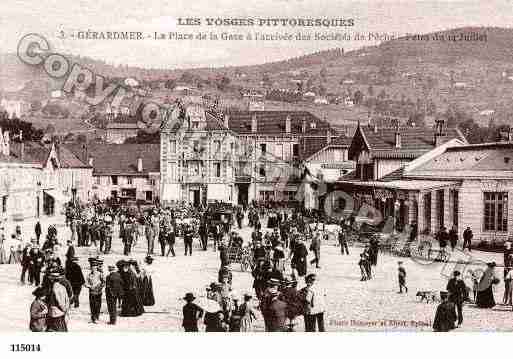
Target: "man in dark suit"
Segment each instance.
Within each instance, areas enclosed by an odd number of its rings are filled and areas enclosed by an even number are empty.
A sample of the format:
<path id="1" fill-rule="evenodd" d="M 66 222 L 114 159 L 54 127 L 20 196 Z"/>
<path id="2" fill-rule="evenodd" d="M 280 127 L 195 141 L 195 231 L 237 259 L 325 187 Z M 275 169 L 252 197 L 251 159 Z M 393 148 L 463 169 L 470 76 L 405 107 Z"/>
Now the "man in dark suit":
<path id="1" fill-rule="evenodd" d="M 463 320 L 462 310 L 463 304 L 467 296 L 467 291 L 466 286 L 464 282 L 460 277 L 460 271 L 454 271 L 453 276 L 449 281 L 447 285 L 447 290 L 449 295 L 448 300 L 454 304 L 457 310 L 458 318 L 458 328 L 462 324 Z"/>
<path id="2" fill-rule="evenodd" d="M 40 238 L 42 231 L 41 225 L 39 221 L 37 221 L 36 225 L 34 231 L 35 229 L 36 240 L 36 244 L 40 245 L 39 244 Z"/>
<path id="3" fill-rule="evenodd" d="M 106 278 L 106 298 L 109 315 L 110 319 L 109 324 L 114 325 L 116 324 L 117 316 L 117 305 L 118 301 L 122 298 L 123 294 L 123 282 L 120 273 L 116 271 L 116 266 L 108 266 L 109 274 Z"/>
<path id="4" fill-rule="evenodd" d="M 465 250 L 463 249 L 468 248 L 469 252 L 471 251 L 471 246 L 473 237 L 473 233 L 470 227 L 467 227 L 463 233 L 463 237 L 464 241 L 463 242 L 463 246 L 462 250 Z"/>
<path id="5" fill-rule="evenodd" d="M 72 290 L 73 296 L 70 305 L 73 304 L 75 308 L 78 308 L 80 303 L 79 299 L 82 287 L 84 285 L 85 281 L 82 270 L 78 262 L 78 258 L 74 256 L 73 257 L 69 257 L 66 263 L 65 274 L 66 279 L 70 282 Z"/>

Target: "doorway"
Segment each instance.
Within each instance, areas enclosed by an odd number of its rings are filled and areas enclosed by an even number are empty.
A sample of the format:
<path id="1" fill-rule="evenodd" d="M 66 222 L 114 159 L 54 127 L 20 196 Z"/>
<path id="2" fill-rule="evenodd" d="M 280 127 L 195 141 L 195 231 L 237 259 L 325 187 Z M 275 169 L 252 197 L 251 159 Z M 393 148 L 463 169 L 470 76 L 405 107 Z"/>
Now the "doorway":
<path id="1" fill-rule="evenodd" d="M 247 205 L 248 203 L 249 184 L 243 183 L 245 184 L 238 184 L 238 204 L 241 205 Z"/>
<path id="2" fill-rule="evenodd" d="M 198 189 L 192 189 L 194 190 L 190 190 L 190 200 L 192 203 L 194 207 L 198 207 L 200 204 L 200 190 Z"/>

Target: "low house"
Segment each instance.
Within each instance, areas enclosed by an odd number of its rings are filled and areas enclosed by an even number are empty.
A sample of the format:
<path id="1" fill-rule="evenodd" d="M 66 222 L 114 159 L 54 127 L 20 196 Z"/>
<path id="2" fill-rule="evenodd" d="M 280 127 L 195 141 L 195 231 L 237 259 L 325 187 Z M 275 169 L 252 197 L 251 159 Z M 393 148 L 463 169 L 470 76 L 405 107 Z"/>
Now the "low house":
<path id="1" fill-rule="evenodd" d="M 136 137 L 139 130 L 139 126 L 133 119 L 132 121 L 122 122 L 109 122 L 106 127 L 105 136 L 105 142 L 113 144 L 124 144 L 125 140 L 132 137 Z"/>
<path id="2" fill-rule="evenodd" d="M 79 158 L 93 167 L 93 178 L 92 193 L 95 198 L 102 200 L 109 198 L 117 198 L 123 201 L 136 201 L 153 202 L 159 199 L 160 183 L 160 146 L 156 144 L 88 144 L 87 146 L 77 145 L 70 145 L 69 149 Z"/>

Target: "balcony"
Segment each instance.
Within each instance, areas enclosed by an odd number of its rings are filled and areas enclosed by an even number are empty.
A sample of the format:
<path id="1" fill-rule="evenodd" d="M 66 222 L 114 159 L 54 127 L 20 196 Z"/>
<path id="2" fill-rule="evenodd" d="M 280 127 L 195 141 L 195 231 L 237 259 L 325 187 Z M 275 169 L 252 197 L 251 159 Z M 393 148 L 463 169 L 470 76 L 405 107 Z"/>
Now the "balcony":
<path id="1" fill-rule="evenodd" d="M 237 175 L 236 173 L 235 178 L 235 183 L 251 183 L 252 177 L 249 175 Z"/>

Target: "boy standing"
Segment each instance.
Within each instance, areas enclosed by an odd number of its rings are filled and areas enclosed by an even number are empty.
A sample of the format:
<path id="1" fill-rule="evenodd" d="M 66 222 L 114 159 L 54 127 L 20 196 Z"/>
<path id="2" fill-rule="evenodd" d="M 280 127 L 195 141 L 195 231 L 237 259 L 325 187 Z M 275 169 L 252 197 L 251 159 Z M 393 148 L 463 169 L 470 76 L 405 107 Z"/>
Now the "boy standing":
<path id="1" fill-rule="evenodd" d="M 403 265 L 403 263 L 404 262 L 400 261 L 398 263 L 398 273 L 399 289 L 399 293 L 402 294 L 402 291 L 404 287 L 406 294 L 408 291 L 408 289 L 406 285 L 406 271 Z"/>
<path id="2" fill-rule="evenodd" d="M 196 299 L 193 293 L 187 293 L 183 299 L 187 302 L 186 303 L 183 308 L 183 320 L 182 325 L 184 328 L 185 332 L 198 332 L 198 321 L 203 315 L 203 310 L 197 305 L 192 302 Z"/>

